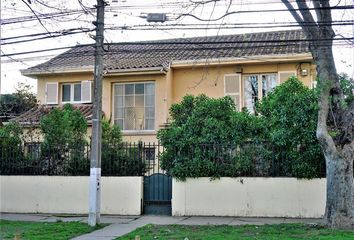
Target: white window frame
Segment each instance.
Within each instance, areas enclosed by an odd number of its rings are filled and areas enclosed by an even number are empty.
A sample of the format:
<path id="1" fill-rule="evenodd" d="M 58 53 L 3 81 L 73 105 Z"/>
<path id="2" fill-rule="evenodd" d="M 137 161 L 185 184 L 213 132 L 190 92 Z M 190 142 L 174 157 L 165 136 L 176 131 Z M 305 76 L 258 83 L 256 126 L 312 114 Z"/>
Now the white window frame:
<path id="1" fill-rule="evenodd" d="M 240 104 L 239 105 L 241 106 L 235 106 L 239 109 L 237 110 L 240 111 L 242 110 L 242 97 L 241 99 L 242 95 L 241 93 L 242 91 L 242 75 L 238 73 L 234 73 L 232 74 L 225 74 L 224 77 L 224 96 L 238 96 L 240 100 Z M 229 76 L 239 76 L 239 92 L 237 93 L 226 92 L 226 77 L 228 77 Z"/>
<path id="2" fill-rule="evenodd" d="M 136 81 L 132 82 L 117 82 L 113 83 L 112 92 L 112 108 L 113 118 L 113 122 L 115 122 L 115 97 L 115 86 L 118 85 L 135 84 L 139 84 L 154 83 L 155 88 L 154 89 L 154 128 L 152 131 L 151 129 L 147 130 L 146 129 L 140 130 L 127 130 L 121 129 L 122 133 L 125 134 L 129 135 L 130 134 L 140 134 L 138 133 L 147 134 L 154 134 L 156 131 L 156 86 L 156 82 L 154 81 Z M 144 110 L 145 108 L 145 99 L 144 101 Z M 125 94 L 124 96 L 123 94 L 123 102 L 124 100 Z M 144 99 L 145 97 L 145 92 L 144 94 Z M 144 120 L 145 122 L 145 118 L 144 116 Z M 123 121 L 123 125 L 124 127 L 124 123 Z M 123 120 L 124 122 L 124 117 Z"/>
<path id="3" fill-rule="evenodd" d="M 277 77 L 276 81 L 276 85 L 277 87 L 280 83 L 279 76 L 279 72 L 271 72 L 269 73 L 265 73 L 243 74 L 242 79 L 242 86 L 243 84 L 242 93 L 242 99 L 241 101 L 243 106 L 241 108 L 246 107 L 245 104 L 245 98 L 244 100 L 245 94 L 245 88 L 244 90 L 245 84 L 245 78 L 251 76 L 257 76 L 258 80 L 258 90 L 257 94 L 258 98 L 258 101 L 261 101 L 264 96 L 263 95 L 262 90 L 263 86 L 262 81 L 262 76 L 265 75 L 274 75 Z"/>
<path id="4" fill-rule="evenodd" d="M 82 103 L 82 96 L 81 98 L 82 90 L 82 82 L 76 82 L 72 83 L 72 82 L 70 83 L 62 83 L 61 86 L 61 103 L 65 104 L 68 103 L 74 103 L 72 104 Z M 70 85 L 70 101 L 63 101 L 63 86 L 66 85 Z M 74 86 L 79 84 L 81 85 L 80 88 L 80 101 L 74 101 Z"/>
<path id="5" fill-rule="evenodd" d="M 262 91 L 262 86 L 263 88 L 262 81 L 262 76 L 265 75 L 275 75 L 277 77 L 276 81 L 277 85 L 276 85 L 277 87 L 280 83 L 279 77 L 279 73 L 273 72 L 275 73 L 262 73 L 248 74 L 244 74 L 242 79 L 243 83 L 245 81 L 245 77 L 252 76 L 257 76 L 258 80 L 258 99 L 260 100 L 264 97 Z M 244 89 L 242 89 L 243 91 L 244 93 Z"/>

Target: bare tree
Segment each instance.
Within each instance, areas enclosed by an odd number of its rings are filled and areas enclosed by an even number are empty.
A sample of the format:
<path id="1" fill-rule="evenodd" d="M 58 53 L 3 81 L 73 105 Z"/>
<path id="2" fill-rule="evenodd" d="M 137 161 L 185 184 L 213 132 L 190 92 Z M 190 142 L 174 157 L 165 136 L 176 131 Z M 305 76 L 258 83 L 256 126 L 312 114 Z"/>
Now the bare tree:
<path id="1" fill-rule="evenodd" d="M 353 174 L 354 145 L 353 141 L 354 129 L 354 101 L 349 105 L 344 104 L 343 94 L 340 87 L 339 79 L 334 61 L 332 50 L 335 34 L 331 25 L 332 21 L 330 1 L 326 0 L 317 1 L 312 0 L 314 8 L 314 13 L 311 12 L 305 0 L 295 0 L 299 11 L 296 11 L 289 0 L 282 0 L 292 15 L 302 28 L 306 36 L 310 41 L 310 50 L 317 66 L 317 72 L 319 91 L 319 110 L 317 128 L 316 134 L 322 148 L 326 161 L 327 189 L 326 209 L 324 219 L 328 226 L 338 228 L 354 228 L 354 197 Z"/>

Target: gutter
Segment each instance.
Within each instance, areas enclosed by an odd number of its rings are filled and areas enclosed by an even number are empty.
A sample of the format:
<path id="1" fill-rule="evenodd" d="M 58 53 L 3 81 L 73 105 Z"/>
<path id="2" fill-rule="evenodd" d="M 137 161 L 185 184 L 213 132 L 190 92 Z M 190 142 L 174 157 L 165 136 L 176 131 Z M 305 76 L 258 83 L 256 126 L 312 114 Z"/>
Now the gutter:
<path id="1" fill-rule="evenodd" d="M 45 70 L 41 71 L 37 70 L 38 71 L 33 71 L 29 69 L 25 69 L 21 70 L 20 71 L 23 76 L 35 78 L 36 76 L 43 75 L 56 74 L 75 73 L 81 73 L 88 72 L 93 73 L 94 68 L 92 67 L 94 66 L 83 66 L 85 67 L 76 68 L 78 67 L 72 68 L 57 68 L 50 70 Z"/>
<path id="2" fill-rule="evenodd" d="M 150 67 L 146 68 L 142 68 L 126 69 L 119 69 L 105 70 L 104 72 L 104 76 L 110 76 L 129 75 L 135 75 L 154 74 L 165 74 L 168 72 L 162 67 Z"/>
<path id="3" fill-rule="evenodd" d="M 313 61 L 312 55 L 309 53 L 305 53 L 303 54 L 294 54 L 288 55 L 290 54 L 278 55 L 265 55 L 255 56 L 236 58 L 212 58 L 206 59 L 184 60 L 177 60 L 171 62 L 171 67 L 176 68 L 194 66 L 203 66 L 208 65 L 210 66 L 223 64 L 222 65 L 242 64 L 249 63 L 273 63 L 280 62 L 303 61 Z"/>
<path id="4" fill-rule="evenodd" d="M 94 69 L 92 65 L 88 67 L 76 68 L 59 68 L 47 71 L 32 71 L 27 69 L 21 70 L 20 69 L 21 74 L 27 77 L 30 77 L 35 78 L 38 76 L 43 75 L 56 74 L 77 73 L 93 73 Z M 154 74 L 166 74 L 167 71 L 162 67 L 151 67 L 147 68 L 142 68 L 124 69 L 120 69 L 104 70 L 104 76 L 128 75 L 133 75 Z"/>

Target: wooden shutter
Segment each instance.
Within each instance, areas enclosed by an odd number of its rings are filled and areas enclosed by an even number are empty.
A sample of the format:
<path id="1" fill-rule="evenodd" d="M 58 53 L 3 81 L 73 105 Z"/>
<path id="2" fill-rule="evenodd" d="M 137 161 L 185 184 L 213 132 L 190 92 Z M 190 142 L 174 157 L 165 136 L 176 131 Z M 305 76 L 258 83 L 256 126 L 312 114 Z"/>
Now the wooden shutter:
<path id="1" fill-rule="evenodd" d="M 280 84 L 281 84 L 288 80 L 291 76 L 296 76 L 296 72 L 294 71 L 289 71 L 285 72 L 278 72 L 279 85 Z"/>
<path id="2" fill-rule="evenodd" d="M 58 83 L 56 82 L 52 82 L 50 83 L 46 83 L 45 96 L 45 100 L 46 104 L 58 104 Z"/>
<path id="3" fill-rule="evenodd" d="M 92 101 L 92 81 L 82 81 L 81 84 L 81 102 L 84 103 L 91 103 Z"/>
<path id="4" fill-rule="evenodd" d="M 241 98 L 240 93 L 241 95 L 241 74 L 229 74 L 224 76 L 224 90 L 225 96 L 230 96 L 234 101 L 236 106 L 236 110 L 241 111 Z"/>

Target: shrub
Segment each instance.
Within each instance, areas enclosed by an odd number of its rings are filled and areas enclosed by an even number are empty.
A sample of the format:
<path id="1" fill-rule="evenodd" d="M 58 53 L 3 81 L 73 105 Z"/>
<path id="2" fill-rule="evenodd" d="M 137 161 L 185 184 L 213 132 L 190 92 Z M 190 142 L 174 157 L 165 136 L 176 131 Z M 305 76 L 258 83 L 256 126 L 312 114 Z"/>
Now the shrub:
<path id="1" fill-rule="evenodd" d="M 136 148 L 133 144 L 132 148 L 130 144 L 123 144 L 122 139 L 121 131 L 117 125 L 112 125 L 106 120 L 102 120 L 102 155 L 101 159 L 102 175 L 105 176 L 140 176 L 144 174 L 145 170 L 145 165 L 141 154 L 138 154 L 143 150 L 139 148 L 139 144 Z"/>
<path id="2" fill-rule="evenodd" d="M 316 137 L 317 115 L 318 107 L 317 102 L 317 98 L 315 90 L 307 88 L 297 78 L 293 77 L 283 84 L 277 87 L 265 97 L 262 100 L 257 106 L 257 110 L 265 120 L 267 133 L 266 134 L 271 142 L 276 148 L 276 156 L 279 160 L 281 173 L 286 176 L 293 176 L 301 178 L 311 178 L 321 176 L 324 165 L 324 158 Z"/>
<path id="3" fill-rule="evenodd" d="M 249 141 L 258 139 L 262 137 L 263 129 L 262 119 L 252 115 L 246 111 L 242 112 L 236 112 L 234 102 L 228 97 L 217 99 L 210 98 L 204 95 L 200 95 L 196 97 L 188 95 L 183 98 L 181 103 L 172 105 L 170 112 L 172 121 L 168 128 L 159 130 L 158 137 L 165 149 L 161 156 L 161 167 L 177 178 L 184 179 L 187 177 L 201 177 L 206 176 L 210 177 L 231 176 L 235 176 L 246 174 L 246 172 L 236 159 L 239 154 L 236 149 L 238 145 L 245 141 Z M 248 155 L 249 159 L 253 160 L 254 156 Z M 250 162 L 248 167 L 252 166 Z"/>
<path id="4" fill-rule="evenodd" d="M 86 134 L 87 130 L 87 122 L 82 113 L 78 110 L 74 109 L 72 105 L 66 103 L 61 110 L 61 108 L 55 108 L 46 115 L 41 118 L 40 127 L 44 137 L 44 140 L 41 146 L 41 158 L 39 163 L 42 167 L 43 171 L 48 171 L 47 174 L 72 175 L 87 175 L 89 167 L 89 160 L 87 154 L 85 156 L 85 151 L 87 148 Z"/>
<path id="5" fill-rule="evenodd" d="M 0 128 L 0 175 L 8 174 L 12 171 L 18 170 L 20 163 L 24 160 L 24 156 L 22 150 L 21 145 L 22 127 L 17 123 L 11 122 Z"/>

